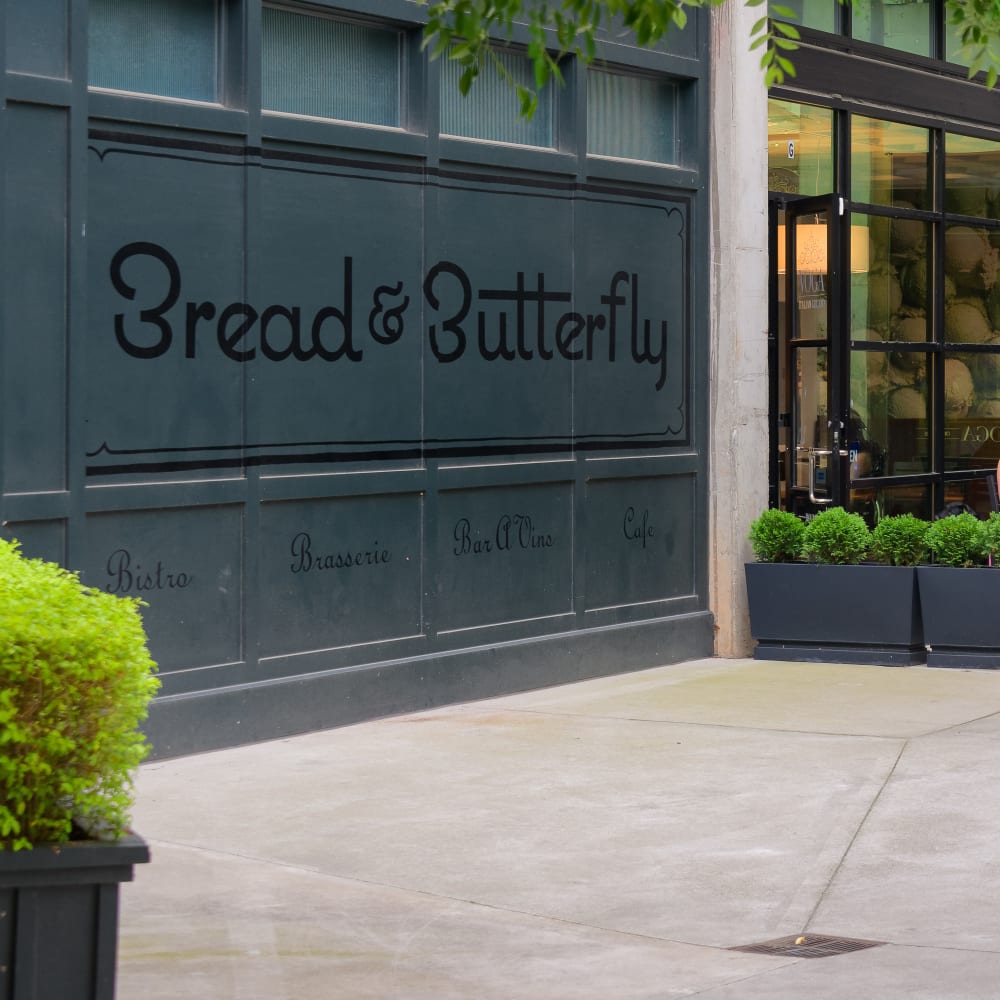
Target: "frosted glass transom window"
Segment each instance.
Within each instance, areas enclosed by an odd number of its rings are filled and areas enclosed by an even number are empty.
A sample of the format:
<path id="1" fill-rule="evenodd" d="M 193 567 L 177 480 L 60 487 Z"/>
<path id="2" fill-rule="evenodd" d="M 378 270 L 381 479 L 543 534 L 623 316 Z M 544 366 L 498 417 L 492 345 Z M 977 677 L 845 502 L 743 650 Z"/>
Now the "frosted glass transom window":
<path id="1" fill-rule="evenodd" d="M 515 85 L 534 89 L 534 73 L 531 61 L 521 53 L 502 51 L 495 53 L 512 82 L 505 80 L 495 66 L 488 65 L 475 81 L 468 95 L 463 97 L 458 87 L 462 69 L 457 62 L 441 58 L 441 132 L 453 136 L 540 147 L 551 147 L 553 143 L 552 91 L 559 86 L 554 83 L 541 91 L 536 112 L 529 121 L 519 116 L 520 104 Z"/>
<path id="2" fill-rule="evenodd" d="M 677 163 L 679 158 L 677 121 L 680 88 L 670 80 L 591 69 L 588 73 L 587 104 L 588 152 L 597 155 L 663 163 Z"/>
<path id="3" fill-rule="evenodd" d="M 215 0 L 89 0 L 89 81 L 90 86 L 215 103 L 218 97 L 218 6 Z"/>
<path id="4" fill-rule="evenodd" d="M 315 117 L 394 127 L 400 125 L 400 90 L 402 37 L 399 31 L 335 18 L 302 13 L 284 8 L 264 7 L 262 23 L 262 103 L 265 110 Z"/>

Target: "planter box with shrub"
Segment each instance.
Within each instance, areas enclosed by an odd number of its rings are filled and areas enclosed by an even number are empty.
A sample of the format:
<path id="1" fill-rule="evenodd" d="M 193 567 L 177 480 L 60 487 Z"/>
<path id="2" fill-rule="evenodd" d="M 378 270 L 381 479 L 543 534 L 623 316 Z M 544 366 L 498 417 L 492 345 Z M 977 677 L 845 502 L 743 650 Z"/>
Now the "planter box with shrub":
<path id="1" fill-rule="evenodd" d="M 995 571 L 1000 547 L 1000 514 L 994 513 L 984 523 L 968 512 L 935 521 L 928 532 L 928 545 L 935 559 L 934 565 L 920 567 L 918 572 L 928 665 L 942 667 L 1000 668 L 1000 572 Z"/>
<path id="2" fill-rule="evenodd" d="M 753 523 L 750 536 L 758 562 L 745 564 L 752 636 L 757 642 L 754 653 L 756 659 L 906 665 L 924 663 L 925 653 L 915 563 L 923 552 L 922 535 L 927 525 L 908 515 L 883 520 L 874 539 L 861 517 L 837 507 L 821 512 L 805 525 L 789 512 L 767 510 Z M 861 563 L 869 555 L 885 560 L 885 564 Z"/>
<path id="3" fill-rule="evenodd" d="M 16 545 L 0 541 L 0 997 L 4 1000 L 112 1000 L 114 993 L 118 884 L 131 878 L 133 865 L 149 859 L 144 841 L 125 832 L 132 800 L 132 774 L 148 749 L 139 727 L 157 685 L 137 602 L 84 587 L 76 576 L 51 563 L 21 558 Z"/>

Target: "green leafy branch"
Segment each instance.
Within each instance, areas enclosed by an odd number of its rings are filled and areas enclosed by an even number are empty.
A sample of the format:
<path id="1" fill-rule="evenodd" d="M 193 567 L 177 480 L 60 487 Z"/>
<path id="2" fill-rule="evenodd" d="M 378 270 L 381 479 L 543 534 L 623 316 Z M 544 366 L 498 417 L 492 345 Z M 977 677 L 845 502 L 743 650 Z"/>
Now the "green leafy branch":
<path id="1" fill-rule="evenodd" d="M 459 90 L 465 96 L 489 62 L 518 93 L 521 115 L 529 119 L 537 107 L 538 95 L 550 81 L 563 82 L 559 63 L 569 54 L 591 63 L 596 57 L 598 35 L 602 29 L 610 30 L 620 25 L 632 33 L 638 46 L 649 47 L 658 43 L 671 28 L 682 29 L 688 21 L 687 8 L 721 4 L 726 0 L 417 0 L 428 6 L 428 19 L 424 31 L 423 47 L 430 50 L 431 58 L 447 57 L 460 65 Z M 511 43 L 519 26 L 527 32 L 527 55 L 533 66 L 534 88 L 516 84 L 494 51 L 497 37 Z"/>
<path id="2" fill-rule="evenodd" d="M 637 46 L 654 47 L 671 29 L 684 29 L 690 8 L 715 7 L 732 0 L 416 0 L 427 7 L 428 15 L 422 47 L 430 49 L 432 58 L 445 57 L 460 64 L 459 91 L 465 96 L 487 65 L 492 65 L 503 80 L 516 89 L 522 117 L 530 118 L 537 109 L 539 92 L 553 80 L 562 83 L 560 62 L 570 54 L 589 64 L 595 59 L 599 32 L 623 27 L 633 34 Z M 964 57 L 970 59 L 969 79 L 984 71 L 986 87 L 995 87 L 1000 69 L 1000 0 L 946 0 L 948 23 L 958 28 Z M 797 16 L 788 6 L 766 0 L 744 0 L 746 6 L 766 9 L 751 29 L 751 50 L 761 49 L 760 65 L 768 88 L 796 75 L 792 54 L 799 48 L 800 32 L 789 20 Z M 497 55 L 494 47 L 511 43 L 518 29 L 526 31 L 527 55 L 533 66 L 534 88 L 516 82 Z M 839 0 L 843 4 L 855 5 L 864 0 Z"/>
<path id="3" fill-rule="evenodd" d="M 763 48 L 760 65 L 764 73 L 765 84 L 768 88 L 784 82 L 786 76 L 795 77 L 795 67 L 787 54 L 796 50 L 801 36 L 797 28 L 783 20 L 774 20 L 775 17 L 792 18 L 796 16 L 794 11 L 779 4 L 769 4 L 767 8 L 767 13 L 756 21 L 751 30 L 752 41 L 750 47 L 751 51 Z M 764 6 L 766 0 L 746 0 L 746 6 L 751 8 Z"/>
<path id="4" fill-rule="evenodd" d="M 970 61 L 969 70 L 970 79 L 985 69 L 987 88 L 996 86 L 1000 64 L 1000 0 L 947 0 L 946 6 L 948 24 L 958 29 L 962 56 Z"/>

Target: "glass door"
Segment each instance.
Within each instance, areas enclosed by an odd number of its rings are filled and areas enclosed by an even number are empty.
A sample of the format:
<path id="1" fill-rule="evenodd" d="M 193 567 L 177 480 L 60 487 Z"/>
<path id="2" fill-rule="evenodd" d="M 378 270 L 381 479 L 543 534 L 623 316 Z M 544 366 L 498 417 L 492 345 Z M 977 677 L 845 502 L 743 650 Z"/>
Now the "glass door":
<path id="1" fill-rule="evenodd" d="M 784 242 L 784 254 L 779 254 L 779 270 L 785 261 L 787 298 L 785 369 L 790 400 L 789 427 L 785 467 L 785 507 L 802 516 L 832 505 L 844 505 L 849 484 L 849 461 L 845 375 L 847 336 L 843 304 L 843 252 L 844 200 L 838 195 L 828 195 L 794 202 L 786 206 L 784 233 L 779 230 L 779 241 Z"/>

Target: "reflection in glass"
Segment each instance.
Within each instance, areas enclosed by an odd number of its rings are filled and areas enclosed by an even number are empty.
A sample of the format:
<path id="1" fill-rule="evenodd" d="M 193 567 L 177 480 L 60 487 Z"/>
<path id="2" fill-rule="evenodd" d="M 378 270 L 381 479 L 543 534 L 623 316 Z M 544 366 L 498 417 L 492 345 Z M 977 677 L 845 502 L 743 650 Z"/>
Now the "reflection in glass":
<path id="1" fill-rule="evenodd" d="M 919 220 L 854 214 L 852 218 L 851 285 L 851 337 L 855 340 L 879 341 L 924 342 L 932 338 L 930 323 L 927 247 L 931 244 L 931 225 Z M 856 251 L 854 233 L 867 230 L 869 261 L 867 270 L 854 264 L 861 261 L 861 254 Z"/>
<path id="2" fill-rule="evenodd" d="M 808 488 L 810 484 L 809 449 L 828 449 L 827 402 L 827 349 L 816 347 L 794 349 L 796 388 L 793 409 L 793 425 L 796 454 L 794 482 L 797 487 Z M 820 459 L 817 471 L 816 486 L 822 490 L 825 483 L 828 460 L 825 456 Z"/>
<path id="3" fill-rule="evenodd" d="M 947 342 L 969 344 L 990 342 L 1000 319 L 1000 289 L 997 285 L 998 251 L 993 245 L 986 230 L 967 226 L 949 226 L 945 235 L 945 338 Z"/>
<path id="4" fill-rule="evenodd" d="M 768 100 L 768 169 L 770 190 L 789 194 L 814 195 L 825 194 L 833 190 L 833 112 L 829 109 L 777 100 Z"/>
<path id="5" fill-rule="evenodd" d="M 795 16 L 790 18 L 775 18 L 821 31 L 830 32 L 840 31 L 840 4 L 833 0 L 784 0 L 781 6 L 791 10 Z"/>
<path id="6" fill-rule="evenodd" d="M 972 137 L 947 133 L 945 140 L 945 210 L 952 213 L 989 219 L 1000 219 L 1000 143 Z"/>
<path id="7" fill-rule="evenodd" d="M 945 483 L 944 504 L 958 503 L 967 505 L 981 519 L 985 519 L 995 508 L 995 501 L 996 477 L 995 470 L 991 470 L 987 476 L 952 482 Z"/>
<path id="8" fill-rule="evenodd" d="M 945 466 L 948 470 L 994 468 L 1000 460 L 1000 337 L 989 342 L 993 349 L 985 352 L 968 352 L 949 354 L 944 361 L 945 405 Z"/>
<path id="9" fill-rule="evenodd" d="M 974 54 L 963 53 L 960 35 L 961 28 L 947 24 L 945 37 L 946 49 L 946 61 L 967 67 L 971 65 Z"/>
<path id="10" fill-rule="evenodd" d="M 930 487 L 921 485 L 886 488 L 873 488 L 862 485 L 851 489 L 848 509 L 863 516 L 871 528 L 882 518 L 907 513 L 926 520 L 931 519 Z"/>
<path id="11" fill-rule="evenodd" d="M 930 441 L 927 431 L 927 354 L 921 351 L 892 351 L 856 349 L 851 351 L 850 368 L 851 414 L 846 436 L 852 479 L 889 475 L 902 475 L 927 472 L 930 468 Z"/>
<path id="12" fill-rule="evenodd" d="M 828 243 L 827 212 L 820 212 L 795 219 L 796 288 L 794 325 L 792 333 L 793 339 L 826 339 L 828 324 L 829 284 L 827 251 Z"/>
<path id="13" fill-rule="evenodd" d="M 851 125 L 851 198 L 857 202 L 902 208 L 932 209 L 933 205 L 929 181 L 929 130 L 912 126 L 854 116 Z"/>
<path id="14" fill-rule="evenodd" d="M 931 14 L 934 6 L 924 0 L 870 0 L 853 6 L 852 23 L 852 34 L 854 38 L 918 55 L 929 56 L 931 52 Z"/>

